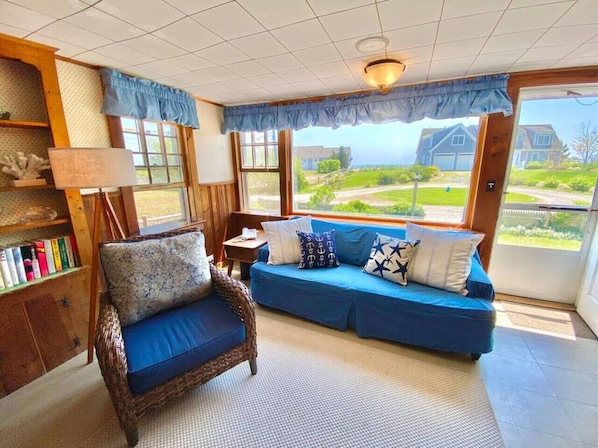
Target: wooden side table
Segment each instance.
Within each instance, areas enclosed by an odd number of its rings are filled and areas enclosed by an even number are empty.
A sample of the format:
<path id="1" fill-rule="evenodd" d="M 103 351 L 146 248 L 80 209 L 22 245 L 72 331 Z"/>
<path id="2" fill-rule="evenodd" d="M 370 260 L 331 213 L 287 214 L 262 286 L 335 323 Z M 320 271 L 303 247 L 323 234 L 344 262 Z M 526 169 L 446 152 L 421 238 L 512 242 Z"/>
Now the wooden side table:
<path id="1" fill-rule="evenodd" d="M 239 236 L 233 238 L 228 240 L 223 243 L 227 260 L 230 262 L 228 268 L 228 275 L 230 276 L 235 261 L 240 262 L 241 272 L 241 279 L 246 280 L 250 278 L 249 271 L 250 266 L 257 260 L 259 249 L 267 243 L 266 237 L 264 231 L 258 230 L 256 239 L 244 240 Z"/>

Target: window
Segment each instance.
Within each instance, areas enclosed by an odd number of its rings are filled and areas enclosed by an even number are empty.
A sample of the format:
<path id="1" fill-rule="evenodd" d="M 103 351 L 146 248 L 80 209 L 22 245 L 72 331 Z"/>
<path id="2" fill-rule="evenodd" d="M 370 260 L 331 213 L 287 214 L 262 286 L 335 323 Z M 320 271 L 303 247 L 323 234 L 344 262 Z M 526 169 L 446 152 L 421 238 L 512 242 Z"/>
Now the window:
<path id="1" fill-rule="evenodd" d="M 550 134 L 537 134 L 535 138 L 535 144 L 537 145 L 548 146 L 552 144 L 552 135 Z"/>
<path id="2" fill-rule="evenodd" d="M 174 228 L 189 223 L 189 206 L 187 192 L 187 181 L 185 171 L 185 158 L 184 147 L 179 126 L 173 123 L 148 121 L 121 117 L 121 123 L 125 147 L 133 152 L 138 185 L 133 187 L 135 206 L 141 233 L 147 233 Z"/>
<path id="3" fill-rule="evenodd" d="M 280 213 L 281 209 L 278 146 L 278 131 L 268 131 L 266 132 L 248 132 L 240 133 L 239 152 L 240 172 L 244 192 L 245 210 L 250 211 Z"/>
<path id="4" fill-rule="evenodd" d="M 357 126 L 342 126 L 336 130 L 312 127 L 292 132 L 292 212 L 321 213 L 334 215 L 375 217 L 393 220 L 416 220 L 451 223 L 463 223 L 469 192 L 474 156 L 468 154 L 458 158 L 446 143 L 448 135 L 460 128 L 477 137 L 480 118 L 470 118 L 443 120 L 425 119 L 414 123 L 364 124 Z M 465 135 L 456 136 L 464 139 Z"/>
<path id="5" fill-rule="evenodd" d="M 522 134 L 517 134 L 516 141 L 516 148 L 519 149 L 523 147 L 524 139 L 524 135 Z"/>
<path id="6" fill-rule="evenodd" d="M 463 146 L 465 142 L 465 136 L 463 135 L 454 135 L 452 138 L 452 146 Z"/>

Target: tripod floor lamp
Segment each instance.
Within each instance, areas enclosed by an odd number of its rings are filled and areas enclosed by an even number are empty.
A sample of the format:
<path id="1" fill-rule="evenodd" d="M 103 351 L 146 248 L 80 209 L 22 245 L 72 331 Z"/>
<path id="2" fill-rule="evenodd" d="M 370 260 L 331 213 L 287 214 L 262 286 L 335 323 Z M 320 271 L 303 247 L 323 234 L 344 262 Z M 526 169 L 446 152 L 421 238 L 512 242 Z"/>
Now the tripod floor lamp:
<path id="1" fill-rule="evenodd" d="M 106 225 L 113 239 L 121 239 L 125 237 L 123 230 L 115 214 L 104 188 L 131 186 L 137 184 L 132 152 L 128 150 L 119 148 L 49 148 L 48 152 L 56 189 L 99 189 L 95 194 L 92 248 L 92 257 L 90 295 L 90 304 L 88 338 L 88 364 L 93 361 L 94 339 L 97 309 L 99 264 L 99 249 L 100 235 L 102 224 Z"/>

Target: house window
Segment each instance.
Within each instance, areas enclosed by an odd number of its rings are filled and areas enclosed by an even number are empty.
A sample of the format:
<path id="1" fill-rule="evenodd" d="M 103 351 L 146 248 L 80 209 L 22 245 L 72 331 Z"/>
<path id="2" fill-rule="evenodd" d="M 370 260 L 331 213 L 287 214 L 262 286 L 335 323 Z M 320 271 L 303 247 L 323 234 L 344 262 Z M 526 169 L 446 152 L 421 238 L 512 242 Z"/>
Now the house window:
<path id="1" fill-rule="evenodd" d="M 280 187 L 278 145 L 278 132 L 273 130 L 265 132 L 246 132 L 240 133 L 239 149 L 240 169 L 239 169 L 243 186 L 245 207 L 246 211 L 280 213 Z"/>
<path id="2" fill-rule="evenodd" d="M 524 139 L 524 135 L 522 134 L 517 134 L 516 141 L 516 149 L 517 147 L 519 149 L 523 147 Z"/>
<path id="3" fill-rule="evenodd" d="M 171 229 L 189 223 L 189 204 L 187 192 L 188 185 L 185 167 L 185 155 L 180 126 L 173 123 L 151 121 L 120 117 L 125 147 L 133 152 L 138 185 L 133 187 L 133 194 L 140 231 L 143 234 Z"/>
<path id="4" fill-rule="evenodd" d="M 550 134 L 537 134 L 535 138 L 535 145 L 548 146 L 552 144 L 552 135 Z"/>
<path id="5" fill-rule="evenodd" d="M 465 136 L 463 135 L 455 135 L 453 136 L 452 137 L 452 146 L 463 146 L 465 142 Z"/>
<path id="6" fill-rule="evenodd" d="M 470 117 L 461 119 L 437 120 L 426 119 L 412 123 L 364 124 L 357 126 L 343 126 L 334 130 L 328 128 L 310 127 L 292 133 L 292 213 L 313 213 L 349 217 L 363 217 L 394 221 L 415 220 L 452 223 L 462 223 L 466 215 L 474 155 L 460 158 L 460 163 L 432 165 L 445 159 L 441 156 L 451 156 L 451 160 L 455 160 L 456 152 L 447 136 L 458 129 L 464 132 L 459 137 L 464 139 L 466 131 L 476 138 L 478 133 L 479 117 Z M 307 159 L 322 159 L 317 166 L 308 168 Z"/>

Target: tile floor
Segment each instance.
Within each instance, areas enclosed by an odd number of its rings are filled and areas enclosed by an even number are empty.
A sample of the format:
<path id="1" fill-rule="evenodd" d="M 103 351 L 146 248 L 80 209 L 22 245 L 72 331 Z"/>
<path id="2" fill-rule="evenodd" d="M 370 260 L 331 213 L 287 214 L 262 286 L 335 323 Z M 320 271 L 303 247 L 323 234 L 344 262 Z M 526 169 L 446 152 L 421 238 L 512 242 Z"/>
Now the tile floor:
<path id="1" fill-rule="evenodd" d="M 481 357 L 479 364 L 489 397 L 501 430 L 506 448 L 519 447 L 598 447 L 598 341 L 571 337 L 512 326 L 497 301 L 498 315 L 494 351 Z"/>

